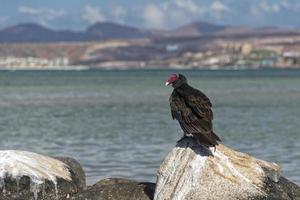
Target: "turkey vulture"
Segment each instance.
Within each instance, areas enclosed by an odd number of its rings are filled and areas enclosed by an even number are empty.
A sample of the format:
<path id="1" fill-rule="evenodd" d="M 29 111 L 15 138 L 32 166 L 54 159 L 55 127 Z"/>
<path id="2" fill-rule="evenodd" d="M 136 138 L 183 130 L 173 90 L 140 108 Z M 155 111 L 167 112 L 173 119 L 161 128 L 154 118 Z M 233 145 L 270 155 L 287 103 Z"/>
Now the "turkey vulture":
<path id="1" fill-rule="evenodd" d="M 178 120 L 179 123 L 184 132 L 184 136 L 192 136 L 198 144 L 202 145 L 208 148 L 211 147 L 215 147 L 218 145 L 218 141 L 221 141 L 219 137 L 213 132 L 212 119 L 213 121 L 213 113 L 211 109 L 212 105 L 208 97 L 200 91 L 188 85 L 186 77 L 181 74 L 177 75 L 173 73 L 165 83 L 167 85 L 171 85 L 174 89 L 169 99 L 170 103 L 172 118 Z"/>

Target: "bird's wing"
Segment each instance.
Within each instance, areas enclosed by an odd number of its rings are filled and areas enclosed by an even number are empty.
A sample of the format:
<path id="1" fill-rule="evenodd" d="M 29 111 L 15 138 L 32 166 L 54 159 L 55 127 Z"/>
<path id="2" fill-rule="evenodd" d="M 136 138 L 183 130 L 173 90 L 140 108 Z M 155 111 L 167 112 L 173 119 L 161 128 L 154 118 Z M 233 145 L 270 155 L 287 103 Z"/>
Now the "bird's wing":
<path id="1" fill-rule="evenodd" d="M 211 110 L 212 105 L 208 97 L 200 91 L 195 89 L 193 89 L 193 91 L 189 94 L 184 96 L 184 99 L 187 105 L 187 107 L 188 105 L 196 116 L 206 121 L 211 122 L 213 119 L 213 115 L 212 108 Z"/>
<path id="2" fill-rule="evenodd" d="M 212 127 L 211 126 L 211 122 L 210 124 L 207 120 L 203 120 L 204 116 L 205 116 L 204 109 L 200 109 L 200 107 L 198 107 L 199 111 L 197 112 L 201 114 L 201 117 L 198 116 L 188 104 L 187 106 L 186 100 L 175 91 L 176 92 L 173 92 L 170 98 L 170 102 L 171 112 L 173 119 L 177 119 L 179 122 L 184 131 L 188 134 L 193 134 L 201 132 L 202 133 L 210 132 Z"/>
<path id="3" fill-rule="evenodd" d="M 192 112 L 190 108 L 188 107 L 187 106 L 183 98 L 174 90 L 169 100 L 170 104 L 171 112 L 173 119 L 177 119 L 179 121 L 185 121 L 188 123 L 195 121 L 197 118 Z"/>

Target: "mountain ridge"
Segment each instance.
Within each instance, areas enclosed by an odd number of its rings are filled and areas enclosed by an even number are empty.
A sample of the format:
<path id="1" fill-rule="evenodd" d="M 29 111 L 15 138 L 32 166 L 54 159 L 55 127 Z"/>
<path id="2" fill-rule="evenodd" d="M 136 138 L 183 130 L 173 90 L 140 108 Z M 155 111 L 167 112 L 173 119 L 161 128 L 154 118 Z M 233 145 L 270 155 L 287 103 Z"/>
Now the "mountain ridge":
<path id="1" fill-rule="evenodd" d="M 210 36 L 216 37 L 223 36 L 245 35 L 270 34 L 281 34 L 300 33 L 300 29 L 296 29 L 273 27 L 256 27 L 230 26 L 213 24 L 202 21 L 196 21 L 180 26 L 172 30 L 160 30 L 142 29 L 128 25 L 111 22 L 99 22 L 87 27 L 85 31 L 62 30 L 54 30 L 35 23 L 24 23 L 10 26 L 0 30 L 0 42 L 5 43 L 30 42 L 73 42 L 96 41 L 106 40 L 123 39 L 157 38 L 195 37 Z"/>

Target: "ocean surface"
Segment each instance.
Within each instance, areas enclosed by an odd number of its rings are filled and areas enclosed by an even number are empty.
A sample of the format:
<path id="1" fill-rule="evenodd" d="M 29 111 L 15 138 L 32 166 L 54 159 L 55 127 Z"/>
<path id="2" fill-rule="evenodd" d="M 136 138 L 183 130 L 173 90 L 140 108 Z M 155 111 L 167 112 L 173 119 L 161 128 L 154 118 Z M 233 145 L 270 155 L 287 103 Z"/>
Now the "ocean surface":
<path id="1" fill-rule="evenodd" d="M 183 134 L 176 122 L 171 119 L 168 100 L 173 88 L 164 86 L 164 82 L 170 74 L 177 71 L 159 70 L 131 70 L 129 71 L 25 71 L 0 71 L 0 149 L 14 149 L 31 151 L 54 156 L 69 156 L 78 160 L 85 169 L 89 185 L 105 177 L 120 177 L 133 179 L 141 181 L 156 181 L 156 172 L 160 163 Z M 180 72 L 186 75 L 191 85 L 200 89 L 209 96 L 214 106 L 213 110 L 215 114 L 214 127 L 217 134 L 221 137 L 225 144 L 237 150 L 248 153 L 262 159 L 279 163 L 282 167 L 283 174 L 291 180 L 300 184 L 300 70 L 216 71 L 202 71 L 190 70 Z"/>

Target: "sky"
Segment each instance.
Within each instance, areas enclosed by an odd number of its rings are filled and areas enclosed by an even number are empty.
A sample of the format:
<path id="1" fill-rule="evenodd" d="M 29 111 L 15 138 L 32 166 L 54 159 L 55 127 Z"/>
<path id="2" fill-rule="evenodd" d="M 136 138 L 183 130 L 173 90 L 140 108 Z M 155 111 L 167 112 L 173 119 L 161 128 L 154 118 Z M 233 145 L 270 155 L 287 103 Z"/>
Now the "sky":
<path id="1" fill-rule="evenodd" d="M 300 0 L 151 0 L 60 0 L 0 0 L 0 28 L 21 23 L 34 22 L 55 29 L 63 29 L 84 30 L 90 25 L 99 22 L 107 21 L 130 25 L 142 28 L 171 29 L 193 21 L 204 21 L 222 25 L 247 26 L 269 26 L 292 27 L 300 27 Z"/>

